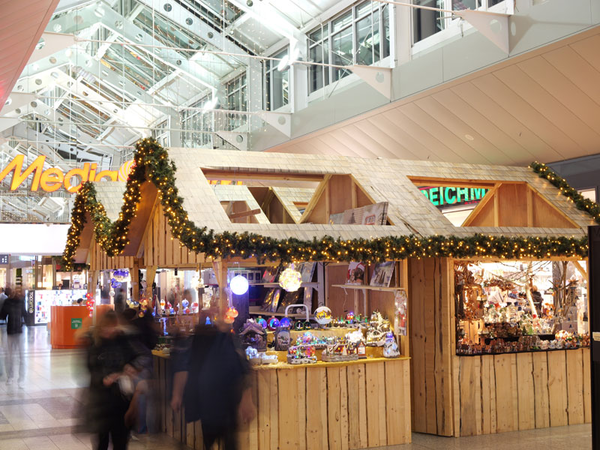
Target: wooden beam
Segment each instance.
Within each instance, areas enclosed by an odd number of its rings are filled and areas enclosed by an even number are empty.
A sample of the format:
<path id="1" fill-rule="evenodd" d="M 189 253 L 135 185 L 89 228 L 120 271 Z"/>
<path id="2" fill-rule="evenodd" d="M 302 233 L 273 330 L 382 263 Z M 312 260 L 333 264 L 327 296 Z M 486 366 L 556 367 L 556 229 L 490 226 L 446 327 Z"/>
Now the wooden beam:
<path id="1" fill-rule="evenodd" d="M 534 226 L 533 221 L 534 223 L 533 214 L 533 192 L 530 186 L 528 184 L 527 189 L 527 198 L 526 196 L 527 202 L 527 227 L 532 227 Z"/>
<path id="2" fill-rule="evenodd" d="M 144 253 L 144 246 L 152 223 L 152 219 L 156 213 L 157 208 L 159 204 L 158 197 L 156 197 L 145 227 L 143 235 L 138 247 L 136 254 L 136 258 L 141 258 Z"/>
<path id="3" fill-rule="evenodd" d="M 240 218 L 242 218 L 259 214 L 262 212 L 261 209 L 256 209 L 252 210 L 249 210 L 237 213 L 230 214 L 229 217 L 230 220 L 234 220 Z"/>
<path id="4" fill-rule="evenodd" d="M 480 180 L 458 179 L 454 179 L 431 177 L 413 177 L 409 176 L 408 178 L 417 186 L 438 187 L 448 187 L 471 188 L 479 188 L 492 189 L 497 183 L 493 181 L 491 182 Z"/>
<path id="5" fill-rule="evenodd" d="M 225 180 L 246 181 L 269 180 L 298 181 L 302 181 L 321 182 L 324 178 L 324 174 L 309 174 L 297 173 L 275 172 L 257 172 L 259 171 L 246 172 L 212 169 L 202 169 L 203 173 L 208 180 Z"/>
<path id="6" fill-rule="evenodd" d="M 493 211 L 493 219 L 494 227 L 498 227 L 500 226 L 499 205 L 499 197 L 497 189 L 494 196 Z"/>
<path id="7" fill-rule="evenodd" d="M 219 309 L 220 317 L 223 317 L 229 305 L 226 291 L 227 283 L 227 266 L 223 260 L 218 260 L 213 262 L 213 268 L 219 287 Z"/>
<path id="8" fill-rule="evenodd" d="M 584 268 L 581 265 L 579 261 L 571 261 L 577 269 L 580 272 L 587 282 L 588 278 L 588 274 Z"/>
<path id="9" fill-rule="evenodd" d="M 478 215 L 479 213 L 485 206 L 496 194 L 501 184 L 502 183 L 498 183 L 491 189 L 487 192 L 476 207 L 471 212 L 461 227 L 465 227 L 469 226 Z"/>
<path id="10" fill-rule="evenodd" d="M 325 191 L 329 181 L 332 175 L 326 175 L 317 188 L 303 214 L 300 220 L 300 223 L 304 223 L 310 216 L 312 212 L 317 205 L 319 201 L 321 196 Z"/>

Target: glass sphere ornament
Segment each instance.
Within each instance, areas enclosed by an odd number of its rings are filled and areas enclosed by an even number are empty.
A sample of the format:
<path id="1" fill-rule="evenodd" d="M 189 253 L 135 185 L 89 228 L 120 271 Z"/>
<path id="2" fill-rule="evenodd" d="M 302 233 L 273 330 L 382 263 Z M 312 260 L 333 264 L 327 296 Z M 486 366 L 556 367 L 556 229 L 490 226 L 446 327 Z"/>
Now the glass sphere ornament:
<path id="1" fill-rule="evenodd" d="M 301 273 L 295 270 L 293 263 L 292 266 L 284 270 L 280 276 L 279 284 L 285 291 L 290 292 L 296 292 L 300 288 L 302 281 L 302 277 Z"/>
<path id="2" fill-rule="evenodd" d="M 271 317 L 267 322 L 267 326 L 268 330 L 273 331 L 279 327 L 280 321 L 275 317 Z"/>
<path id="3" fill-rule="evenodd" d="M 231 307 L 227 309 L 226 315 L 230 316 L 234 318 L 237 318 L 239 314 L 236 308 L 235 307 Z"/>
<path id="4" fill-rule="evenodd" d="M 284 328 L 291 328 L 292 322 L 291 324 L 291 320 L 287 317 L 285 317 L 280 320 L 279 327 Z"/>
<path id="5" fill-rule="evenodd" d="M 329 324 L 332 320 L 332 314 L 331 310 L 327 307 L 325 306 L 321 306 L 315 310 L 315 318 L 316 322 L 320 325 L 325 325 Z"/>
<path id="6" fill-rule="evenodd" d="M 189 301 L 187 299 L 183 299 L 182 301 L 182 305 L 185 309 L 186 308 L 189 306 Z"/>
<path id="7" fill-rule="evenodd" d="M 266 329 L 268 326 L 267 322 L 263 317 L 259 317 L 256 321 L 263 329 Z"/>
<path id="8" fill-rule="evenodd" d="M 240 275 L 236 275 L 238 276 L 233 277 L 230 283 L 230 287 L 232 292 L 236 295 L 243 295 L 247 292 L 249 288 L 249 284 L 247 278 Z"/>

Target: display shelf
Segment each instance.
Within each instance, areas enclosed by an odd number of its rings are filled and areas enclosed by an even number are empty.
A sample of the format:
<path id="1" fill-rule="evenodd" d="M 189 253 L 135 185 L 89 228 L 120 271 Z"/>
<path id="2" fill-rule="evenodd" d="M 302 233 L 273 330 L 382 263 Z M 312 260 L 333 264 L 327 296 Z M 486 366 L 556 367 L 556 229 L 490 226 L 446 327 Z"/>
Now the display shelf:
<path id="1" fill-rule="evenodd" d="M 274 313 L 267 311 L 262 310 L 259 306 L 254 306 L 256 307 L 250 307 L 248 312 L 252 315 L 257 315 L 281 317 L 285 317 L 285 313 L 276 312 Z M 305 318 L 306 314 L 305 313 L 302 313 L 298 314 L 291 314 L 286 317 L 294 318 Z M 309 318 L 313 318 L 312 314 Z"/>
<path id="2" fill-rule="evenodd" d="M 278 282 L 275 282 L 271 283 L 249 283 L 250 286 L 254 286 L 273 287 L 280 287 L 280 286 Z M 305 287 L 318 287 L 319 283 L 317 282 L 303 282 L 300 287 L 302 288 Z"/>
<path id="3" fill-rule="evenodd" d="M 355 290 L 368 290 L 373 291 L 394 292 L 400 290 L 405 290 L 404 288 L 398 287 L 383 287 L 363 285 L 350 285 L 337 284 L 331 286 L 334 287 Z"/>

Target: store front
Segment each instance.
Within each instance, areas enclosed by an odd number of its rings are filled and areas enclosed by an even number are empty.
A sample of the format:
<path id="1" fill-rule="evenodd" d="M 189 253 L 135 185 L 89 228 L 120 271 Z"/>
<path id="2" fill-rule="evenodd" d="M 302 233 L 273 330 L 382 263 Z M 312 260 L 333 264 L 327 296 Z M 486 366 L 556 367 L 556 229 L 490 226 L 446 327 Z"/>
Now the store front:
<path id="1" fill-rule="evenodd" d="M 120 193 L 100 185 L 82 191 L 65 255 L 90 265 L 91 288 L 108 271 L 127 267 L 131 278 L 131 306 L 149 308 L 163 324 L 164 336 L 155 354 L 162 398 L 162 422 L 165 432 L 190 445 L 197 440 L 198 424 L 187 424 L 168 407 L 170 335 L 192 331 L 200 310 L 216 307 L 248 346 L 258 418 L 239 436 L 244 448 L 369 447 L 409 443 L 411 430 L 451 437 L 530 428 L 529 411 L 536 427 L 561 425 L 559 400 L 578 393 L 589 399 L 585 377 L 587 302 L 584 228 L 594 221 L 548 181 L 525 168 L 457 165 L 450 167 L 418 162 L 332 158 L 318 162 L 307 156 L 270 154 L 246 156 L 235 153 L 171 149 L 168 154 L 150 140 L 142 142 L 123 204 Z M 457 186 L 486 190 L 460 228 L 449 222 L 418 187 Z M 273 197 L 288 215 L 283 224 L 266 208 L 253 208 L 251 197 L 264 206 Z M 94 234 L 93 225 L 120 218 L 121 235 Z M 243 180 L 244 185 L 228 186 L 228 199 L 210 183 L 212 179 Z M 92 219 L 88 205 L 104 204 L 105 217 Z M 565 414 L 567 424 L 588 421 L 587 415 Z M 529 386 L 542 391 L 545 379 L 547 397 L 526 396 Z M 301 214 L 294 205 L 312 188 Z M 273 182 L 285 183 L 286 189 L 265 188 Z M 557 367 L 565 372 L 561 382 L 555 381 Z M 242 197 L 249 209 L 234 208 Z M 178 167 L 177 182 L 169 158 Z M 203 161 L 210 161 L 210 169 L 203 168 Z"/>

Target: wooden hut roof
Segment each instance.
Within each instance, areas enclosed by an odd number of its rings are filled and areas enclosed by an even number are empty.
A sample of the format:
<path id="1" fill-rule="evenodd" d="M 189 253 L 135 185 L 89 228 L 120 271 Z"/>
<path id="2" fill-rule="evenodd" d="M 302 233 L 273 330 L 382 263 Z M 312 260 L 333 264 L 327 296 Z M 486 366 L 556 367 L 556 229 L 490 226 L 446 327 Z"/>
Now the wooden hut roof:
<path id="1" fill-rule="evenodd" d="M 538 236 L 551 235 L 580 236 L 585 234 L 587 226 L 594 223 L 591 217 L 578 209 L 552 185 L 526 167 L 480 165 L 416 161 L 354 158 L 329 155 L 305 155 L 230 151 L 199 149 L 171 148 L 168 154 L 177 166 L 177 185 L 191 219 L 198 224 L 220 231 L 249 231 L 277 238 L 295 237 L 305 239 L 326 235 L 345 239 L 417 234 L 422 236 L 439 235 L 469 236 L 474 234 Z M 247 176 L 262 173 L 279 175 L 287 173 L 321 175 L 350 175 L 374 202 L 388 202 L 388 218 L 393 225 L 379 226 L 313 224 L 232 224 L 211 190 L 203 169 L 215 170 Z M 480 182 L 492 185 L 496 182 L 525 182 L 577 226 L 567 228 L 535 227 L 456 227 L 426 198 L 413 181 L 414 179 L 429 180 L 437 179 Z"/>
<path id="2" fill-rule="evenodd" d="M 216 235 L 235 233 L 276 239 L 273 245 L 294 238 L 307 243 L 327 237 L 344 241 L 359 239 L 371 242 L 374 238 L 410 237 L 427 240 L 449 237 L 463 239 L 484 235 L 511 238 L 545 237 L 560 238 L 585 238 L 588 226 L 595 223 L 591 215 L 579 210 L 559 189 L 529 168 L 416 161 L 353 158 L 341 156 L 262 153 L 200 149 L 174 148 L 168 150 L 168 156 L 159 146 L 160 160 L 169 159 L 175 164 L 174 186 L 183 202 L 172 205 L 182 210 L 196 227 L 205 227 Z M 469 226 L 455 227 L 422 192 L 418 186 L 447 186 L 485 188 L 489 191 L 467 220 Z M 144 241 L 154 217 L 167 217 L 171 204 L 159 205 L 158 182 L 148 180 L 140 185 L 140 202 L 137 206 L 126 237 L 115 236 L 110 239 L 128 239 L 122 255 L 140 257 Z M 296 223 L 270 223 L 263 211 L 254 214 L 258 223 L 233 223 L 225 202 L 245 202 L 249 213 L 261 207 L 253 194 L 252 186 L 269 187 Z M 381 202 L 387 202 L 387 225 L 329 224 L 330 215 Z M 96 182 L 96 199 L 104 205 L 109 219 L 117 219 L 125 197 L 126 184 L 115 182 Z M 243 181 L 244 185 L 216 185 L 210 183 L 219 180 Z M 94 224 L 88 220 L 79 233 L 89 235 Z M 570 254 L 584 251 L 569 247 L 559 251 Z M 81 239 L 78 249 L 82 249 L 90 241 Z M 301 214 L 297 204 L 302 204 L 305 213 Z M 170 237 L 170 229 L 160 230 Z M 419 254 L 414 248 L 408 253 Z M 193 243 L 186 244 L 191 251 Z M 393 250 L 403 252 L 405 248 Z"/>

